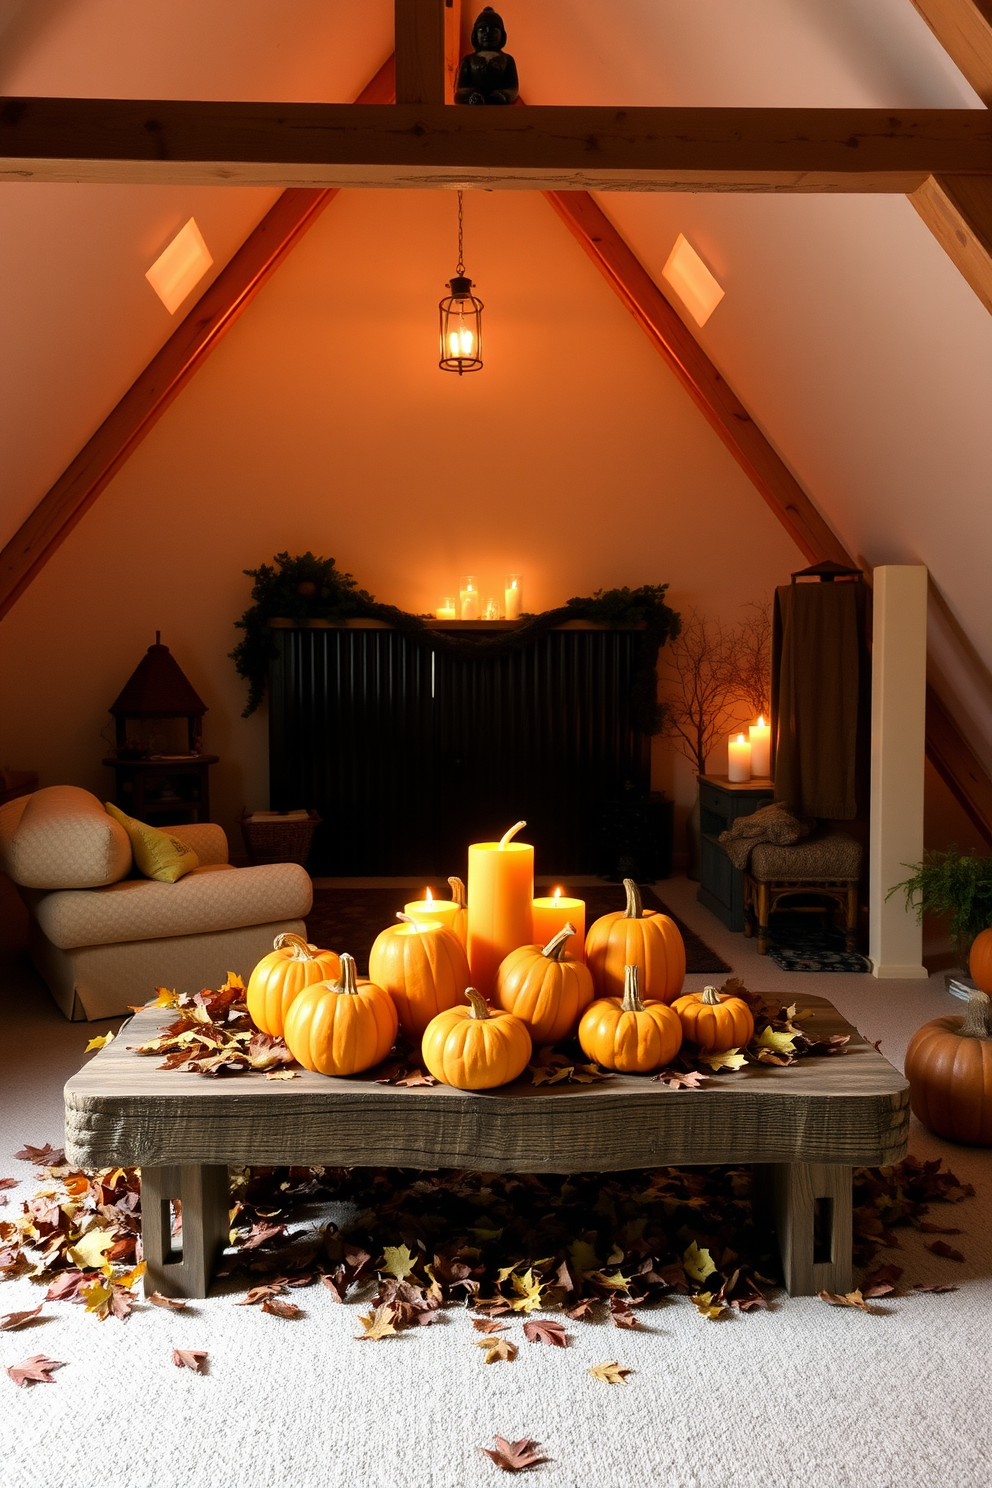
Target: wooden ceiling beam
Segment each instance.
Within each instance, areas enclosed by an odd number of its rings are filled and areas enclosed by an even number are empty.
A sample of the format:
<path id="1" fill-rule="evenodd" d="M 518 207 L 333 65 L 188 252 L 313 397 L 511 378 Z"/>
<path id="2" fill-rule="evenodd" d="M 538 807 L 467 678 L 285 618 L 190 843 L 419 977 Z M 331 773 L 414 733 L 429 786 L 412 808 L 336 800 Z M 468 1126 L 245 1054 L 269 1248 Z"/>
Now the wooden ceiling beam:
<path id="1" fill-rule="evenodd" d="M 992 108 L 992 0 L 913 0 L 914 5 L 958 68 L 987 106 Z"/>
<path id="2" fill-rule="evenodd" d="M 164 184 L 336 187 L 477 187 L 491 189 L 845 192 L 911 192 L 930 174 L 992 174 L 992 117 L 977 110 L 619 108 L 531 106 L 525 109 L 452 108 L 442 104 L 377 106 L 42 98 L 19 98 L 0 101 L 0 180 Z"/>
<path id="3" fill-rule="evenodd" d="M 931 175 L 908 199 L 986 308 L 992 314 L 992 177 L 980 176 L 945 177 Z"/>

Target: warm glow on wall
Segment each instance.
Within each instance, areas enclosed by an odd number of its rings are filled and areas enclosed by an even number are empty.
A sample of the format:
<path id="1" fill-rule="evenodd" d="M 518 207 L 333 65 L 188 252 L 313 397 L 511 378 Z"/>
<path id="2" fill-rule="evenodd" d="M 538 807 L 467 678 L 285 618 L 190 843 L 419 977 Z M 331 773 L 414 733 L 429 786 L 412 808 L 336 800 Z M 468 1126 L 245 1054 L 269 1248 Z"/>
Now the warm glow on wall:
<path id="1" fill-rule="evenodd" d="M 708 268 L 684 236 L 680 234 L 662 272 L 664 278 L 676 292 L 698 325 L 703 326 L 723 297 L 725 292 Z"/>
<path id="2" fill-rule="evenodd" d="M 212 264 L 213 260 L 195 220 L 192 216 L 146 273 L 146 277 L 170 313 L 174 314 Z"/>

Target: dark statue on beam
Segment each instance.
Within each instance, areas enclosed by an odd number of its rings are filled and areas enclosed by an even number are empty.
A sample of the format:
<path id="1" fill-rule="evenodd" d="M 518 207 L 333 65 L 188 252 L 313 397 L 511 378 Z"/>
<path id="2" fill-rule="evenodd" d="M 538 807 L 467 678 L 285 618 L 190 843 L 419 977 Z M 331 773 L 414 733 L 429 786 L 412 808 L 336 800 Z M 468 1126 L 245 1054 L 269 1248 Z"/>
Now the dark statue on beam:
<path id="1" fill-rule="evenodd" d="M 512 105 L 518 97 L 518 80 L 516 67 L 513 57 L 503 51 L 507 39 L 501 16 L 491 7 L 487 6 L 476 19 L 471 36 L 474 52 L 464 57 L 461 62 L 455 98 L 456 104 L 473 105 Z"/>

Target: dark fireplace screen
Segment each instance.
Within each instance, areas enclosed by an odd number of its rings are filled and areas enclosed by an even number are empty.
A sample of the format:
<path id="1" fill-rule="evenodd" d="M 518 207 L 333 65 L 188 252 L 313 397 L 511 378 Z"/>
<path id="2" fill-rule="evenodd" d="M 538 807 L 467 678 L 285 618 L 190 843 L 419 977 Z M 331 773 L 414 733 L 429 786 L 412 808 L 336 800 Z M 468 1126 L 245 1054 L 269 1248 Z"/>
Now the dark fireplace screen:
<path id="1" fill-rule="evenodd" d="M 520 817 L 529 824 L 521 839 L 535 843 L 539 873 L 564 874 L 601 872 L 604 824 L 617 801 L 649 792 L 650 738 L 631 723 L 630 690 L 641 634 L 634 630 L 556 629 L 512 654 L 490 659 L 454 659 L 413 643 L 397 631 L 377 628 L 274 629 L 275 653 L 270 675 L 270 778 L 272 810 L 314 807 L 322 818 L 309 863 L 311 874 L 334 876 L 464 874 L 468 842 L 495 839 Z"/>

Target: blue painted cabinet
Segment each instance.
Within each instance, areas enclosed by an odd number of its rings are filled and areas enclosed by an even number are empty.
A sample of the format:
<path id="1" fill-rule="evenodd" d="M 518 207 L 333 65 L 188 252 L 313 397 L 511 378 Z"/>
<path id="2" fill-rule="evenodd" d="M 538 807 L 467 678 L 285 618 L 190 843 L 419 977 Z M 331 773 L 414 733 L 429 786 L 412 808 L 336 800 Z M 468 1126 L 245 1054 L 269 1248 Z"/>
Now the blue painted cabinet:
<path id="1" fill-rule="evenodd" d="M 743 874 L 733 866 L 717 839 L 738 817 L 750 814 L 773 801 L 773 784 L 771 780 L 754 779 L 741 783 L 730 782 L 726 776 L 699 776 L 701 851 L 700 884 L 696 898 L 734 932 L 744 929 Z"/>

